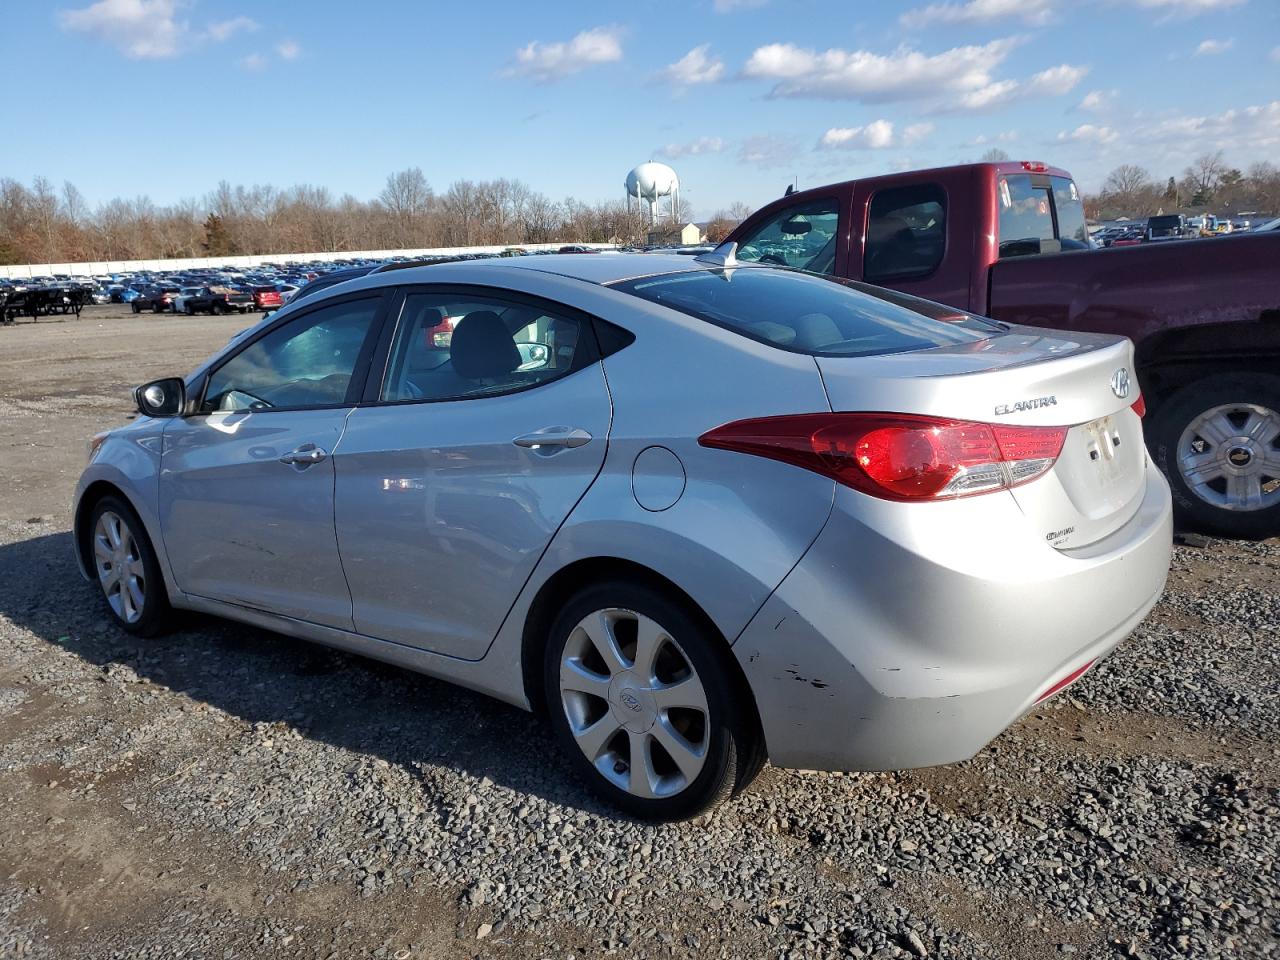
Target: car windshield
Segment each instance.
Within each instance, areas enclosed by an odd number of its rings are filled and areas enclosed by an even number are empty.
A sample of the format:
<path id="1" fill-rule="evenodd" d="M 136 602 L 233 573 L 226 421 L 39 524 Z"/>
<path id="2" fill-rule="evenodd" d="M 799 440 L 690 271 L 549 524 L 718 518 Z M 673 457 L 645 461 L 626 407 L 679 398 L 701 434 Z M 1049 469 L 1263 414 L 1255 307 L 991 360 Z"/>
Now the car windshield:
<path id="1" fill-rule="evenodd" d="M 753 267 L 737 267 L 666 274 L 614 283 L 616 289 L 684 313 L 764 343 L 793 352 L 827 356 L 865 356 L 900 352 L 979 341 L 997 335 L 1001 328 L 992 322 L 951 310 L 931 315 L 915 307 L 914 301 L 900 296 L 891 300 L 860 285 L 788 270 Z"/>

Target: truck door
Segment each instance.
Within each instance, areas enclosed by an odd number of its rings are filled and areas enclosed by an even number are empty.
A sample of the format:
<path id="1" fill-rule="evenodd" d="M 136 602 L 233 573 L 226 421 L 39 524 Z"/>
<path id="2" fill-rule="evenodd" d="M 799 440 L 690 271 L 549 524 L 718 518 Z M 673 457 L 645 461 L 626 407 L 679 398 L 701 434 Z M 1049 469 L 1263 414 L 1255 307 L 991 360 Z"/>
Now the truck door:
<path id="1" fill-rule="evenodd" d="M 970 309 L 970 275 L 971 245 L 950 236 L 949 220 L 962 223 L 961 201 L 952 199 L 941 182 L 918 182 L 899 185 L 880 185 L 877 180 L 858 184 L 853 201 L 854 241 L 851 247 L 848 276 L 965 310 Z"/>

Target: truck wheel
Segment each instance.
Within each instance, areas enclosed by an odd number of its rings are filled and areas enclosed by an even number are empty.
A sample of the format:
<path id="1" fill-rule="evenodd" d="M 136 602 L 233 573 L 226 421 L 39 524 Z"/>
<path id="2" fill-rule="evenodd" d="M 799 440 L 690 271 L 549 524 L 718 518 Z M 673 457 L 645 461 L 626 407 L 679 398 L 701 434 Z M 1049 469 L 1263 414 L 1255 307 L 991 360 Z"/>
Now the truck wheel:
<path id="1" fill-rule="evenodd" d="M 1252 372 L 1212 375 L 1181 388 L 1158 406 L 1150 420 L 1149 443 L 1155 462 L 1169 480 L 1178 521 L 1184 526 L 1225 537 L 1262 539 L 1280 534 L 1280 377 Z"/>
<path id="2" fill-rule="evenodd" d="M 140 314 L 140 308 L 136 301 L 131 304 L 133 314 Z"/>
<path id="3" fill-rule="evenodd" d="M 194 316 L 195 310 L 193 306 L 187 303 L 184 308 L 185 313 L 189 316 Z"/>

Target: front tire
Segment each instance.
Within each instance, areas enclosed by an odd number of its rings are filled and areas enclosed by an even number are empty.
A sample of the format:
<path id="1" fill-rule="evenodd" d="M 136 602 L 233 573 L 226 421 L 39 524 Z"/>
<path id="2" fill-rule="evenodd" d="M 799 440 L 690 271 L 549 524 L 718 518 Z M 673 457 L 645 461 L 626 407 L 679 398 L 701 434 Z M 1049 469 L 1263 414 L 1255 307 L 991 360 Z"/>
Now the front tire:
<path id="1" fill-rule="evenodd" d="M 154 636 L 164 632 L 170 625 L 172 614 L 158 560 L 141 521 L 130 505 L 115 496 L 106 496 L 93 507 L 87 531 L 86 552 L 98 581 L 105 605 L 115 623 L 129 633 L 140 636 Z"/>
<path id="2" fill-rule="evenodd" d="M 1151 450 L 1156 463 L 1169 480 L 1179 524 L 1219 536 L 1246 539 L 1260 539 L 1280 535 L 1280 377 L 1252 372 L 1212 375 L 1185 386 L 1163 401 L 1152 415 L 1149 429 Z"/>
<path id="3" fill-rule="evenodd" d="M 544 660 L 544 689 L 550 718 L 558 739 L 579 776 L 603 799 L 633 816 L 646 820 L 673 821 L 693 818 L 717 806 L 748 784 L 760 767 L 761 739 L 721 640 L 681 604 L 646 586 L 615 580 L 584 589 L 567 603 L 551 629 Z"/>

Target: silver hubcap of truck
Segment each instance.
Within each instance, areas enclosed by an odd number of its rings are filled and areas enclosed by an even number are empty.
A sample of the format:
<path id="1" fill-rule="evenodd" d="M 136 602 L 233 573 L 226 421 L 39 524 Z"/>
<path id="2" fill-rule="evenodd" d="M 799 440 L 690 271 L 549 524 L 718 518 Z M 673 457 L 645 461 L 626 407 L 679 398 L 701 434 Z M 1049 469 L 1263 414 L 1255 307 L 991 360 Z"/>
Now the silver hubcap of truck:
<path id="1" fill-rule="evenodd" d="M 93 545 L 95 566 L 101 587 L 113 612 L 126 623 L 136 623 L 141 616 L 145 605 L 146 580 L 144 564 L 136 542 L 128 526 L 123 519 L 113 512 L 107 511 L 100 516 L 94 530 Z"/>
<path id="2" fill-rule="evenodd" d="M 694 781 L 705 764 L 709 739 L 709 713 L 704 687 L 686 653 L 660 624 L 634 611 L 610 607 L 585 616 L 571 632 L 562 655 L 559 680 L 561 704 L 577 744 L 600 775 L 615 786 L 643 799 L 676 796 Z"/>
<path id="3" fill-rule="evenodd" d="M 1179 440 L 1177 455 L 1181 475 L 1193 492 L 1203 500 L 1220 508 L 1236 511 L 1254 511 L 1280 504 L 1280 413 L 1257 404 L 1234 403 L 1217 406 L 1202 413 L 1185 428 Z"/>

